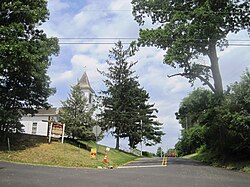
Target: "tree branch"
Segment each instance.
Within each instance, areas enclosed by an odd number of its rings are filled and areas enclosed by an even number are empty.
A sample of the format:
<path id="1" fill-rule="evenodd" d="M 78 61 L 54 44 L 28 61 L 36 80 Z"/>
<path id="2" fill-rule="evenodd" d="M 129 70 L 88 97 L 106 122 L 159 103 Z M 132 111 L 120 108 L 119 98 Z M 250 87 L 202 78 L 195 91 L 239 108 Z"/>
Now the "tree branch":
<path id="1" fill-rule="evenodd" d="M 205 85 L 209 86 L 209 87 L 215 94 L 216 91 L 213 85 L 206 79 L 200 75 L 196 75 L 196 77 L 200 79 L 202 83 L 203 81 Z"/>
<path id="2" fill-rule="evenodd" d="M 188 74 L 186 73 L 176 73 L 178 74 L 168 75 L 166 76 L 169 78 L 171 78 L 177 76 L 186 76 Z"/>
<path id="3" fill-rule="evenodd" d="M 192 76 L 200 79 L 201 82 L 204 82 L 204 85 L 206 85 L 214 92 L 216 91 L 213 85 L 206 79 L 200 75 L 187 73 L 179 73 L 175 74 L 166 76 L 169 78 L 177 76 L 181 76 L 188 77 Z"/>
<path id="4" fill-rule="evenodd" d="M 206 65 L 200 64 L 196 64 L 196 66 L 197 66 L 210 69 L 211 71 L 211 67 Z"/>

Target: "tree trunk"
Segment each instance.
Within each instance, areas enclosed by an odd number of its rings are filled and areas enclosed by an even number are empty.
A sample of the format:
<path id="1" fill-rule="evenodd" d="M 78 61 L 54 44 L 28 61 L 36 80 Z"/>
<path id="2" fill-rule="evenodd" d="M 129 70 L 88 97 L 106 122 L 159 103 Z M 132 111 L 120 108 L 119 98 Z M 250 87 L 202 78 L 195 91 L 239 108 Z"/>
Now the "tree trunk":
<path id="1" fill-rule="evenodd" d="M 134 148 L 134 139 L 132 135 L 130 136 L 129 137 L 129 144 L 130 148 Z"/>
<path id="2" fill-rule="evenodd" d="M 4 131 L 1 131 L 0 135 L 0 139 L 2 142 L 6 142 L 7 140 L 8 134 L 8 130 L 2 130 Z M 5 128 L 7 129 L 7 127 Z"/>
<path id="3" fill-rule="evenodd" d="M 211 63 L 211 69 L 214 82 L 215 93 L 222 93 L 223 91 L 223 87 L 222 80 L 219 67 L 218 59 L 216 49 L 216 44 L 211 44 L 209 47 L 209 51 L 208 55 Z"/>
<path id="4" fill-rule="evenodd" d="M 119 139 L 120 141 L 119 136 L 118 134 L 116 137 L 116 145 L 115 149 L 119 150 Z"/>

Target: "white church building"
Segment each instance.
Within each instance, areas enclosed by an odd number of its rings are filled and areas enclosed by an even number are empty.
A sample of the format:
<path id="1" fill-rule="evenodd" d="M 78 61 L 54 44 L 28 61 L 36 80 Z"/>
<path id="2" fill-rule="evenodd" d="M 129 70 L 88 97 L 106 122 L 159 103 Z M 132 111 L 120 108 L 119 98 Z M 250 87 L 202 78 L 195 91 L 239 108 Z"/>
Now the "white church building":
<path id="1" fill-rule="evenodd" d="M 51 108 L 47 109 L 41 109 L 34 115 L 33 116 L 29 114 L 22 117 L 21 121 L 20 121 L 23 125 L 23 133 L 37 135 L 44 136 L 48 136 L 49 134 L 49 129 L 50 127 L 48 122 L 45 122 L 51 120 L 56 121 L 58 120 L 59 108 Z M 93 104 L 95 93 L 91 86 L 87 75 L 85 71 L 80 80 L 78 82 L 82 90 L 84 95 L 87 99 L 87 101 L 89 106 L 87 107 L 91 108 Z"/>

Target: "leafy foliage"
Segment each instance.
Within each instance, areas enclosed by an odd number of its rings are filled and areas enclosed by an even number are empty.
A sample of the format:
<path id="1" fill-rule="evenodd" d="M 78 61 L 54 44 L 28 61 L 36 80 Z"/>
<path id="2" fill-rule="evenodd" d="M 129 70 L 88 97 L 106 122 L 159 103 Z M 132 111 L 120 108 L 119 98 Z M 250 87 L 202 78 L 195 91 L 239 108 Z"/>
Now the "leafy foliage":
<path id="1" fill-rule="evenodd" d="M 111 51 L 110 49 L 110 59 L 115 61 L 107 61 L 108 65 L 109 65 L 108 72 L 99 72 L 107 78 L 104 82 L 107 87 L 107 91 L 102 91 L 103 96 L 102 97 L 103 111 L 101 115 L 102 125 L 103 129 L 108 130 L 112 130 L 112 134 L 116 137 L 116 149 L 119 149 L 119 138 L 123 138 L 128 137 L 130 147 L 135 148 L 137 144 L 143 140 L 146 145 L 152 145 L 161 141 L 161 137 L 163 134 L 161 130 L 161 123 L 155 121 L 156 116 L 153 113 L 158 111 L 151 107 L 155 106 L 147 103 L 149 99 L 149 94 L 145 90 L 140 87 L 136 76 L 133 76 L 134 71 L 131 70 L 136 63 L 136 62 L 127 63 L 127 59 L 134 54 L 134 45 L 130 45 L 129 49 L 123 49 L 123 44 L 119 41 Z"/>
<path id="2" fill-rule="evenodd" d="M 205 139 L 206 127 L 204 126 L 195 126 L 187 130 L 183 130 L 182 133 L 182 137 L 176 145 L 176 148 L 178 155 L 185 155 L 193 153 L 199 148 L 205 144 Z"/>
<path id="3" fill-rule="evenodd" d="M 87 99 L 83 94 L 81 87 L 78 85 L 72 87 L 71 92 L 68 99 L 67 100 L 62 102 L 62 108 L 59 114 L 60 118 L 60 121 L 65 124 L 65 132 L 69 137 L 76 138 L 84 140 L 95 140 L 93 132 L 92 134 L 92 129 L 95 124 L 94 120 L 93 120 L 92 116 L 94 109 L 95 108 L 90 109 L 88 103 L 87 104 Z"/>
<path id="4" fill-rule="evenodd" d="M 247 29 L 250 25 L 249 3 L 247 1 L 231 0 L 220 1 L 214 0 L 191 1 L 177 0 L 132 0 L 134 19 L 142 26 L 145 22 L 147 16 L 152 20 L 152 24 L 157 26 L 150 29 L 140 29 L 139 46 L 154 46 L 165 50 L 167 49 L 163 62 L 175 68 L 179 67 L 183 71 L 172 76 L 180 75 L 185 77 L 193 84 L 194 80 L 199 79 L 214 92 L 223 92 L 222 82 L 219 67 L 216 47 L 220 47 L 227 46 L 228 43 L 226 39 L 227 34 L 231 32 L 237 33 L 242 29 Z M 202 64 L 197 60 L 199 56 L 208 56 L 211 64 Z M 212 84 L 210 79 L 214 79 Z"/>
<path id="5" fill-rule="evenodd" d="M 165 153 L 164 152 L 162 148 L 160 147 L 158 147 L 156 152 L 156 156 L 160 157 L 164 156 Z"/>
<path id="6" fill-rule="evenodd" d="M 206 149 L 218 157 L 223 158 L 235 158 L 246 159 L 250 153 L 250 118 L 249 116 L 250 112 L 249 108 L 250 100 L 250 92 L 249 88 L 250 82 L 250 74 L 247 69 L 240 81 L 229 86 L 228 91 L 222 95 L 212 94 L 208 91 L 206 95 L 204 90 L 198 92 L 205 94 L 202 99 L 197 96 L 197 102 L 191 99 L 196 95 L 198 90 L 194 91 L 189 97 L 184 99 L 184 103 L 185 105 L 181 105 L 178 116 L 180 123 L 185 116 L 185 112 L 180 112 L 183 106 L 189 111 L 191 116 L 195 116 L 196 122 L 194 122 L 194 127 L 183 131 L 182 137 L 176 145 L 177 150 L 182 154 L 186 154 L 193 153 L 200 146 L 205 145 Z M 197 144 L 197 142 L 193 142 L 193 131 L 198 128 L 202 128 L 205 130 L 201 131 L 204 137 L 203 141 Z M 196 109 L 192 114 L 192 106 L 202 106 L 198 103 L 204 103 L 204 105 L 201 110 L 198 114 Z M 193 105 L 187 101 L 192 100 Z"/>
<path id="7" fill-rule="evenodd" d="M 1 15 L 0 18 L 0 71 L 0 91 L 1 95 L 0 102 L 0 114 L 1 134 L 5 134 L 3 137 L 10 133 L 15 129 L 21 131 L 21 126 L 19 122 L 22 113 L 29 113 L 33 114 L 38 108 L 45 107 L 49 107 L 47 100 L 48 97 L 56 91 L 50 87 L 50 79 L 46 73 L 51 61 L 51 55 L 57 55 L 59 50 L 58 41 L 56 38 L 47 38 L 46 34 L 40 29 L 37 28 L 48 19 L 47 1 L 43 0 L 26 1 L 12 0 L 2 0 L 0 8 Z"/>
<path id="8" fill-rule="evenodd" d="M 212 92 L 208 90 L 201 88 L 197 88 L 199 89 L 194 90 L 189 96 L 184 98 L 181 103 L 179 109 L 180 110 L 176 113 L 176 117 L 179 121 L 183 128 L 187 129 L 192 127 L 196 125 L 195 124 L 199 123 L 200 117 L 206 111 L 209 106 L 210 100 L 211 100 Z"/>

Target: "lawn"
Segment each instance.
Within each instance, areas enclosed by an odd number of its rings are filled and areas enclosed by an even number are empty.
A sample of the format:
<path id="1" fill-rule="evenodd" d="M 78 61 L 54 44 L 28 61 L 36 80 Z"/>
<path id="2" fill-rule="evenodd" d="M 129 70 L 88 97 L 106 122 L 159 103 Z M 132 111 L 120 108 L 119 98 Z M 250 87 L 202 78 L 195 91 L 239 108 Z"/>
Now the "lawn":
<path id="1" fill-rule="evenodd" d="M 210 154 L 204 153 L 195 153 L 193 154 L 187 155 L 182 158 L 187 158 L 196 160 L 201 161 L 208 164 L 213 166 L 220 167 L 232 170 L 236 170 L 248 173 L 250 173 L 250 160 L 240 161 L 224 161 L 224 162 L 213 159 Z"/>
<path id="2" fill-rule="evenodd" d="M 112 166 L 115 167 L 122 165 L 137 158 L 136 156 L 119 151 L 111 148 L 107 154 L 106 150 L 106 146 L 98 145 L 98 150 L 97 159 L 90 158 L 90 148 L 96 147 L 96 144 L 93 142 L 79 142 L 66 140 L 63 144 L 57 141 L 53 141 L 51 144 L 45 143 L 37 143 L 33 146 L 27 147 L 21 149 L 17 149 L 10 151 L 4 150 L 0 150 L 0 161 L 8 161 L 22 163 L 27 163 L 34 164 L 55 166 L 70 167 L 77 167 L 92 168 Z M 102 162 L 106 153 L 107 155 L 107 163 Z"/>

